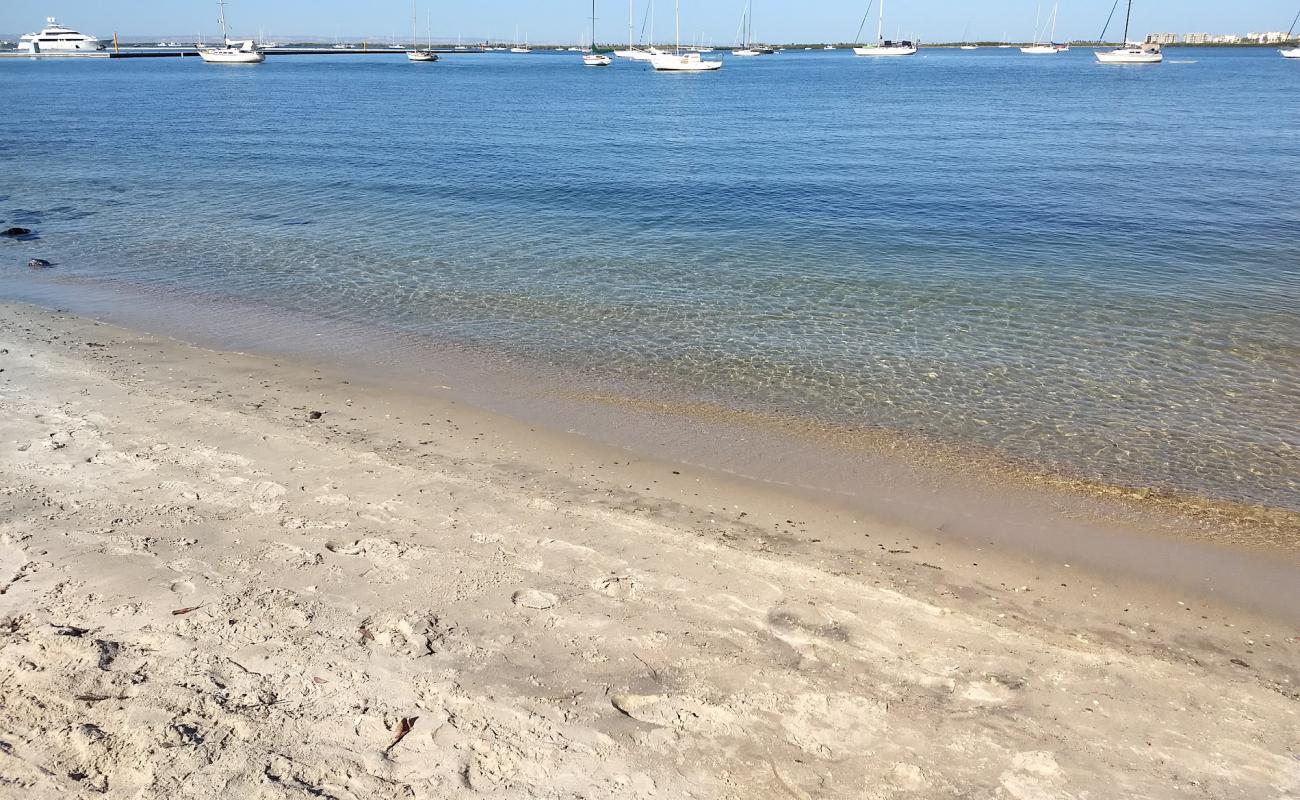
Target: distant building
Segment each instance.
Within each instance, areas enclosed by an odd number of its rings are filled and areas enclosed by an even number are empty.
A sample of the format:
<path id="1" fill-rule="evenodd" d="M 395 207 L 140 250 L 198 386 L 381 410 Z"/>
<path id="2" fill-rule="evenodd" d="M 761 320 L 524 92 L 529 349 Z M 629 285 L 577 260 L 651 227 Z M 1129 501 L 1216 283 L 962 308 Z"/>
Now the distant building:
<path id="1" fill-rule="evenodd" d="M 1184 44 L 1238 44 L 1242 42 L 1245 37 L 1235 34 L 1186 33 L 1183 37 Z M 1266 34 L 1251 34 L 1248 36 L 1261 36 Z"/>
<path id="2" fill-rule="evenodd" d="M 1247 40 L 1254 41 L 1263 44 L 1276 44 L 1288 41 L 1288 35 L 1284 32 L 1273 31 L 1275 32 L 1251 32 L 1246 35 Z"/>
<path id="3" fill-rule="evenodd" d="M 1174 33 L 1151 33 L 1146 36 L 1145 43 L 1151 43 L 1165 45 L 1173 44 L 1178 42 L 1178 35 Z"/>

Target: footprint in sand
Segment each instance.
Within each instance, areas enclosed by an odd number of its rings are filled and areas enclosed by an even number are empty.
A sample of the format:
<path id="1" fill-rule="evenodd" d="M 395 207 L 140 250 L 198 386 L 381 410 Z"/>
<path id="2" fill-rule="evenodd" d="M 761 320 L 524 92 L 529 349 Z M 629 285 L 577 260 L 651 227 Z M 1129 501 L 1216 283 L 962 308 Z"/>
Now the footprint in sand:
<path id="1" fill-rule="evenodd" d="M 252 491 L 253 499 L 249 506 L 255 514 L 268 514 L 278 512 L 283 505 L 283 498 L 287 492 L 285 486 L 269 481 L 263 481 L 256 484 Z"/>
<path id="2" fill-rule="evenodd" d="M 1024 800 L 1057 798 L 1064 797 L 1065 776 L 1055 758 L 1049 751 L 1029 751 L 1015 754 L 1009 768 L 998 777 L 1001 787 L 1008 796 Z"/>
<path id="3" fill-rule="evenodd" d="M 629 576 L 611 576 L 593 581 L 592 588 L 609 597 L 621 600 L 629 600 L 634 599 L 638 586 L 637 581 Z"/>
<path id="4" fill-rule="evenodd" d="M 436 615 L 428 613 L 402 615 L 390 612 L 381 612 L 363 621 L 359 629 L 361 642 L 375 646 L 386 651 L 411 658 L 417 658 L 433 654 L 439 649 L 439 645 L 453 630 L 440 622 Z"/>
<path id="5" fill-rule="evenodd" d="M 198 492 L 192 484 L 180 481 L 165 481 L 159 484 L 158 488 L 167 494 L 171 498 L 179 500 L 199 500 L 200 496 Z"/>
<path id="6" fill-rule="evenodd" d="M 512 596 L 512 602 L 517 606 L 531 609 L 542 610 L 552 608 L 558 601 L 558 597 L 553 594 L 533 589 L 526 589 L 515 592 Z"/>

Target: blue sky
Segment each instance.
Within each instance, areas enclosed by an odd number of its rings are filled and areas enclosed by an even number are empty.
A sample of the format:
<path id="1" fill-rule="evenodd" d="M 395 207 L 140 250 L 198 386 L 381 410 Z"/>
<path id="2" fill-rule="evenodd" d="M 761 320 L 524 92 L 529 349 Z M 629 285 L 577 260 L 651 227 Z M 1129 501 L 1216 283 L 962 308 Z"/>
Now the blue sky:
<path id="1" fill-rule="evenodd" d="M 50 14 L 85 32 L 108 38 L 115 31 L 125 36 L 213 34 L 217 30 L 215 0 L 0 0 L 0 32 L 15 34 L 37 29 Z M 386 38 L 391 34 L 408 35 L 411 0 L 228 0 L 228 15 L 237 34 L 303 35 Z M 419 0 L 422 36 L 426 12 L 433 10 L 435 36 L 511 39 L 516 25 L 535 43 L 575 39 L 587 24 L 590 0 Z M 1031 38 L 1037 0 L 886 0 L 887 35 L 908 34 L 930 41 L 958 40 L 967 24 L 970 39 Z M 1133 28 L 1139 34 L 1153 31 L 1244 32 L 1255 30 L 1286 30 L 1300 6 L 1300 0 L 1136 0 Z M 855 35 L 867 0 L 755 0 L 755 38 L 771 41 L 847 41 Z M 733 42 L 744 0 L 683 0 L 683 39 L 702 36 L 720 45 Z M 1114 0 L 1062 0 L 1057 38 L 1096 38 Z M 627 0 L 599 0 L 598 40 L 625 41 L 628 15 Z M 657 0 L 657 39 L 666 40 L 672 36 L 673 0 Z M 648 0 L 636 0 L 638 22 Z"/>

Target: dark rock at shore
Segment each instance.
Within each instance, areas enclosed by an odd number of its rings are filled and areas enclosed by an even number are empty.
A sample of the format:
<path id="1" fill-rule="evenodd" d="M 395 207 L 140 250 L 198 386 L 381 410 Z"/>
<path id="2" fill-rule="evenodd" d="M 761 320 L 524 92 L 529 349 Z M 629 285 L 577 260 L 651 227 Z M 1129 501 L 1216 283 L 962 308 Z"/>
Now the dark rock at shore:
<path id="1" fill-rule="evenodd" d="M 33 233 L 30 229 L 19 227 L 10 227 L 1 232 L 0 231 L 0 236 L 14 238 L 29 236 Z"/>
<path id="2" fill-rule="evenodd" d="M 28 267 L 34 269 L 45 269 L 53 266 L 52 262 L 39 258 L 32 258 L 27 264 Z"/>

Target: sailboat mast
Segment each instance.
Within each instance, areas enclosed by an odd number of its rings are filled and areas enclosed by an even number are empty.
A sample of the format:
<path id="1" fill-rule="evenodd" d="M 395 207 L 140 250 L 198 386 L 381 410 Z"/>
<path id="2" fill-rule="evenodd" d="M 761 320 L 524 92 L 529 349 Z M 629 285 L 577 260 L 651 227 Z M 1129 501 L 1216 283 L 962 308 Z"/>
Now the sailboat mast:
<path id="1" fill-rule="evenodd" d="M 592 0 L 591 31 L 590 50 L 594 53 L 596 52 L 595 43 L 595 33 L 596 11 L 596 1 Z"/>
<path id="2" fill-rule="evenodd" d="M 628 42 L 628 47 L 629 51 L 633 49 L 633 43 L 634 45 L 633 36 L 634 36 L 633 29 L 634 0 L 629 0 L 629 14 L 628 33 L 629 37 Z"/>
<path id="3" fill-rule="evenodd" d="M 418 50 L 418 20 L 417 15 L 416 0 L 412 0 L 412 50 Z"/>
<path id="4" fill-rule="evenodd" d="M 227 24 L 224 14 L 224 10 L 225 0 L 218 0 L 219 10 L 219 23 L 221 27 L 223 38 L 223 44 L 228 44 Z"/>
<path id="5" fill-rule="evenodd" d="M 675 0 L 675 54 L 680 56 L 680 0 Z"/>
<path id="6" fill-rule="evenodd" d="M 1124 34 L 1122 45 L 1126 47 L 1128 44 L 1128 33 L 1130 24 L 1132 0 L 1129 0 L 1127 7 Z"/>
<path id="7" fill-rule="evenodd" d="M 883 42 L 883 14 L 884 0 L 880 0 L 878 12 L 879 12 L 878 21 L 878 43 Z"/>

